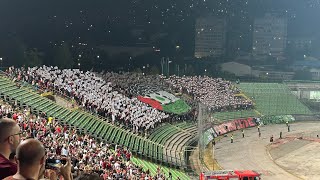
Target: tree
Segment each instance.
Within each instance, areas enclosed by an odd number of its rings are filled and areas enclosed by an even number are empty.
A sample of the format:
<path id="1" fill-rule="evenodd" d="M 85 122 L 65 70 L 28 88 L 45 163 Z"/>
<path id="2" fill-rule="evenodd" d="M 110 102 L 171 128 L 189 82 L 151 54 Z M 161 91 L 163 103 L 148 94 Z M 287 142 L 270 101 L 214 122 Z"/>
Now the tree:
<path id="1" fill-rule="evenodd" d="M 175 56 L 176 52 L 176 47 L 174 43 L 169 37 L 165 37 L 165 38 L 160 39 L 158 43 L 157 44 L 158 48 L 159 46 L 161 50 L 161 53 L 160 51 L 161 56 L 167 57 L 171 57 Z"/>
<path id="2" fill-rule="evenodd" d="M 133 72 L 138 73 L 142 73 L 142 70 L 139 68 L 137 68 L 133 70 Z"/>
<path id="3" fill-rule="evenodd" d="M 17 40 L 15 43 L 16 49 L 14 54 L 14 58 L 18 66 L 22 66 L 25 65 L 26 53 L 26 49 L 27 49 L 24 43 L 20 41 Z"/>
<path id="4" fill-rule="evenodd" d="M 19 39 L 15 37 L 11 37 L 7 39 L 6 39 L 3 47 L 1 47 L 3 50 L 3 54 L 1 54 L 1 56 L 5 56 L 6 58 L 5 60 L 9 66 L 12 65 L 19 67 L 25 65 L 26 61 L 26 49 L 27 49 L 24 43 Z"/>
<path id="5" fill-rule="evenodd" d="M 160 60 L 158 56 L 155 53 L 151 52 L 147 52 L 149 53 L 145 53 L 138 56 L 134 57 L 132 61 L 132 65 L 136 68 L 138 67 L 142 67 L 148 64 L 152 66 L 152 65 L 156 65 L 160 64 Z"/>
<path id="6" fill-rule="evenodd" d="M 83 56 L 85 57 L 81 57 L 81 62 L 80 60 L 81 66 L 81 70 L 86 71 L 90 71 L 93 67 L 94 62 L 94 58 L 91 56 Z"/>
<path id="7" fill-rule="evenodd" d="M 42 65 L 43 62 L 37 49 L 35 47 L 34 49 L 28 50 L 26 53 L 26 65 L 30 67 L 38 66 Z"/>
<path id="8" fill-rule="evenodd" d="M 55 52 L 54 63 L 52 64 L 56 65 L 61 68 L 72 68 L 74 64 L 71 54 L 70 49 L 67 43 L 63 43 L 62 45 L 56 48 Z"/>
<path id="9" fill-rule="evenodd" d="M 127 71 L 129 67 L 130 54 L 126 53 L 127 52 L 124 52 L 117 54 L 113 56 L 112 57 L 111 63 L 112 65 L 115 69 Z"/>
<path id="10" fill-rule="evenodd" d="M 312 79 L 312 75 L 311 72 L 306 69 L 304 69 L 302 70 L 296 71 L 294 77 L 295 80 L 310 80 Z"/>
<path id="11" fill-rule="evenodd" d="M 110 58 L 109 54 L 105 51 L 100 51 L 99 54 L 99 58 L 95 60 L 94 67 L 95 70 L 99 71 L 103 71 L 108 69 L 109 67 L 110 69 Z"/>
<path id="12" fill-rule="evenodd" d="M 158 75 L 160 72 L 159 68 L 158 67 L 154 65 L 155 66 L 152 66 L 150 70 L 150 74 L 154 75 Z"/>
<path id="13" fill-rule="evenodd" d="M 185 75 L 193 76 L 191 75 L 195 75 L 195 71 L 193 66 L 192 65 L 188 65 L 188 66 L 185 73 L 187 74 Z"/>

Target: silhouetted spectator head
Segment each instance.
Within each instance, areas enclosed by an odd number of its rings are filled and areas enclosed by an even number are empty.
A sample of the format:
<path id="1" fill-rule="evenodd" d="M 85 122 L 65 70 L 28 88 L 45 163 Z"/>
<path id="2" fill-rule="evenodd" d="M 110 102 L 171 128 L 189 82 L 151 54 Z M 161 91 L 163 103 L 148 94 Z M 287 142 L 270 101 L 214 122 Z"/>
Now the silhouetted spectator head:
<path id="1" fill-rule="evenodd" d="M 76 180 L 102 180 L 102 178 L 98 176 L 100 175 L 93 173 L 94 174 L 89 174 L 85 173 L 86 174 L 83 174 L 75 179 Z"/>
<path id="2" fill-rule="evenodd" d="M 16 149 L 20 142 L 20 138 L 22 134 L 18 125 L 14 120 L 6 118 L 2 119 L 0 119 L 0 141 L 1 139 L 0 148 L 0 153 L 4 155 L 8 160 L 10 155 L 10 154 L 16 151 Z"/>
<path id="3" fill-rule="evenodd" d="M 18 147 L 16 153 L 16 161 L 18 165 L 18 170 L 17 174 L 13 176 L 13 178 L 17 179 L 19 179 L 15 177 L 21 177 L 21 176 L 27 179 L 37 179 L 43 175 L 45 170 L 45 164 L 46 158 L 45 149 L 41 142 L 35 139 L 29 139 L 22 141 L 20 145 Z"/>
<path id="4" fill-rule="evenodd" d="M 2 118 L 4 119 L 0 119 L 0 179 L 3 179 L 8 176 L 15 174 L 17 171 L 17 165 L 11 161 L 10 160 L 10 154 L 15 153 L 16 149 L 20 142 L 20 136 L 21 134 L 20 129 L 18 125 L 14 120 L 6 118 Z"/>

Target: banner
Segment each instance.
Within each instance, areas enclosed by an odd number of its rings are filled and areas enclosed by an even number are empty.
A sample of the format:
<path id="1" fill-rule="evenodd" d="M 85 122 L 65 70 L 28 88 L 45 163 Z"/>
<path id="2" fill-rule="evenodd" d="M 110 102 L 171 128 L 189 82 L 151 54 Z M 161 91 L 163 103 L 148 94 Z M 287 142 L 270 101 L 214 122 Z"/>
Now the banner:
<path id="1" fill-rule="evenodd" d="M 257 125 L 254 119 L 252 118 L 249 118 L 245 119 L 239 119 L 223 123 L 219 125 L 215 125 L 213 128 L 217 136 L 222 135 L 228 133 L 232 131 L 234 131 L 247 128 L 249 127 L 253 127 Z"/>

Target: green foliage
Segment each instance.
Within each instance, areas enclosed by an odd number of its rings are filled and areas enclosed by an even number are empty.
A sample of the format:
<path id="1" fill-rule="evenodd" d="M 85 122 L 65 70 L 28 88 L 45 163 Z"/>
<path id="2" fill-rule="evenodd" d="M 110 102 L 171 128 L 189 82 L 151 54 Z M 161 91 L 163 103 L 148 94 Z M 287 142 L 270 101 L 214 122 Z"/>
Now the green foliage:
<path id="1" fill-rule="evenodd" d="M 133 72 L 138 73 L 142 73 L 142 70 L 139 68 L 137 68 L 133 70 Z"/>
<path id="2" fill-rule="evenodd" d="M 26 61 L 26 51 L 27 49 L 25 44 L 19 39 L 15 37 L 13 38 L 8 38 L 4 46 L 0 48 L 4 50 L 3 51 L 4 54 L 7 58 L 3 61 L 9 65 L 15 65 L 16 67 L 20 67 L 25 65 Z"/>
<path id="3" fill-rule="evenodd" d="M 78 63 L 80 62 L 80 69 L 84 71 L 89 71 L 93 68 L 94 62 L 94 57 L 90 56 L 82 56 L 79 62 Z"/>
<path id="4" fill-rule="evenodd" d="M 150 74 L 155 75 L 160 74 L 160 71 L 158 67 L 154 65 L 155 66 L 152 66 L 150 70 Z"/>
<path id="5" fill-rule="evenodd" d="M 193 66 L 192 65 L 188 65 L 186 70 L 185 74 L 190 76 L 195 75 L 195 70 Z"/>
<path id="6" fill-rule="evenodd" d="M 63 43 L 63 44 L 55 49 L 54 61 L 54 65 L 56 65 L 61 68 L 72 68 L 74 63 L 73 62 L 71 54 L 70 49 L 67 43 Z"/>
<path id="7" fill-rule="evenodd" d="M 130 54 L 126 53 L 120 53 L 118 54 L 117 54 L 113 56 L 112 57 L 112 58 L 110 62 L 112 66 L 110 67 L 113 69 L 125 70 L 125 72 L 128 68 L 130 58 Z"/>
<path id="8" fill-rule="evenodd" d="M 27 66 L 31 67 L 38 66 L 42 65 L 43 61 L 40 56 L 40 54 L 37 49 L 30 49 L 32 50 L 28 50 L 26 53 L 26 66 Z"/>
<path id="9" fill-rule="evenodd" d="M 312 79 L 312 75 L 311 72 L 310 72 L 307 70 L 298 70 L 300 71 L 296 71 L 295 74 L 294 79 L 297 80 L 310 80 Z"/>

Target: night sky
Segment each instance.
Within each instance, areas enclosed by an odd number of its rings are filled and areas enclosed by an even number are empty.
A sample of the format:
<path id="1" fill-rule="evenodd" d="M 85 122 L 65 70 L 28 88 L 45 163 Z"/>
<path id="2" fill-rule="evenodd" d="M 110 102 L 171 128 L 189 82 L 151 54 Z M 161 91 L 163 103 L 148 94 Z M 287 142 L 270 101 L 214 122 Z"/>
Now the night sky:
<path id="1" fill-rule="evenodd" d="M 291 37 L 319 37 L 320 22 L 318 24 L 318 17 L 320 17 L 320 0 L 91 0 L 46 1 L 34 0 L 0 0 L 0 41 L 10 37 L 17 37 L 29 47 L 35 47 L 42 51 L 49 49 L 64 42 L 68 42 L 72 44 L 84 43 L 92 47 L 100 45 L 111 45 L 134 46 L 140 43 L 145 43 L 151 46 L 156 46 L 158 42 L 153 42 L 150 40 L 156 33 L 167 33 L 168 40 L 177 45 L 183 47 L 185 56 L 191 56 L 194 43 L 194 25 L 196 17 L 205 16 L 209 14 L 223 17 L 227 17 L 230 27 L 238 30 L 238 38 L 248 37 L 252 29 L 253 18 L 261 16 L 266 12 L 276 12 L 284 15 L 288 17 L 288 36 Z M 132 36 L 132 29 L 143 29 L 141 37 Z M 250 44 L 250 39 L 245 38 L 243 44 Z"/>

